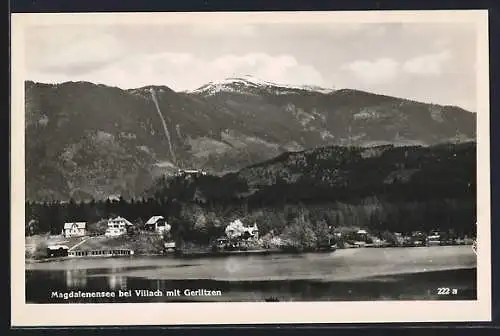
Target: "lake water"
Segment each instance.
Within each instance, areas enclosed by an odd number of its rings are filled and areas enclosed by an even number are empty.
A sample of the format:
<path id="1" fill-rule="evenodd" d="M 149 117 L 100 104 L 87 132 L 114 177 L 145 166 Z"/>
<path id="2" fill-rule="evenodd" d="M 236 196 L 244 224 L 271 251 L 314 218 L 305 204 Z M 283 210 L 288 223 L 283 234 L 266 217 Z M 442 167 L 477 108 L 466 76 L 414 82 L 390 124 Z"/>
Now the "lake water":
<path id="1" fill-rule="evenodd" d="M 341 301 L 380 300 L 430 300 L 435 299 L 458 300 L 476 300 L 476 256 L 470 246 L 438 246 L 434 247 L 400 248 L 373 248 L 341 249 L 331 253 L 261 255 L 200 258 L 148 257 L 137 256 L 120 258 L 78 258 L 26 265 L 26 302 L 31 303 L 87 303 L 110 302 L 179 302 L 202 301 L 264 301 L 271 297 L 284 301 Z M 115 297 L 81 297 L 63 298 L 64 294 L 104 292 L 113 293 Z M 164 296 L 145 296 L 149 291 L 162 292 Z M 449 293 L 438 293 L 438 288 L 450 288 Z M 200 291 L 213 291 L 211 295 L 201 295 Z M 131 296 L 118 297 L 120 293 L 130 293 Z"/>

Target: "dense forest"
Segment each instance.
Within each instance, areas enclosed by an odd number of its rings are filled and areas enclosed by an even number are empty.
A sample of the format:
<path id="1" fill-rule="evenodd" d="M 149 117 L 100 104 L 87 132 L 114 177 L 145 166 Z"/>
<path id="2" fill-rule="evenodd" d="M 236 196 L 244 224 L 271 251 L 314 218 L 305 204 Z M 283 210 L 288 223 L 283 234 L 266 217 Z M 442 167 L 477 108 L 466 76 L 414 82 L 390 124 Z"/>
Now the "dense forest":
<path id="1" fill-rule="evenodd" d="M 91 232 L 103 229 L 96 223 L 116 215 L 124 216 L 139 227 L 153 215 L 163 215 L 172 226 L 172 233 L 176 240 L 200 243 L 208 243 L 224 234 L 224 228 L 230 221 L 238 218 L 249 224 L 257 223 L 262 237 L 299 235 L 302 241 L 316 241 L 335 228 L 351 227 L 366 228 L 378 235 L 388 232 L 408 233 L 418 230 L 428 232 L 435 229 L 454 232 L 458 235 L 475 235 L 476 225 L 476 143 L 441 145 L 431 147 L 401 147 L 385 146 L 370 148 L 329 147 L 306 152 L 288 153 L 269 161 L 223 176 L 185 176 L 163 177 L 140 199 L 128 199 L 82 202 L 26 202 L 26 234 L 49 233 L 60 234 L 65 221 L 87 221 Z"/>

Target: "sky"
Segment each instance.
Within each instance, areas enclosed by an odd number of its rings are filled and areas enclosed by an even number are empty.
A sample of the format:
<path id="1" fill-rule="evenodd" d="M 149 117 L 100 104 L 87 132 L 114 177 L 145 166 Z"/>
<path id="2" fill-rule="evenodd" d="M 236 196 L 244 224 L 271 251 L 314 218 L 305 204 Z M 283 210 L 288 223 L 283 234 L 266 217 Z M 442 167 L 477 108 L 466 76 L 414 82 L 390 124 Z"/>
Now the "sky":
<path id="1" fill-rule="evenodd" d="M 31 26 L 25 31 L 26 79 L 47 83 L 59 83 L 67 81 L 88 81 L 127 89 L 151 85 L 165 85 L 176 91 L 195 89 L 209 82 L 231 77 L 246 75 L 280 84 L 301 85 L 314 85 L 332 89 L 351 88 L 438 104 L 459 106 L 473 112 L 476 110 L 476 32 L 474 24 L 448 22 L 434 23 L 248 23 L 191 24 L 135 25 L 120 24 L 103 26 L 78 24 Z"/>

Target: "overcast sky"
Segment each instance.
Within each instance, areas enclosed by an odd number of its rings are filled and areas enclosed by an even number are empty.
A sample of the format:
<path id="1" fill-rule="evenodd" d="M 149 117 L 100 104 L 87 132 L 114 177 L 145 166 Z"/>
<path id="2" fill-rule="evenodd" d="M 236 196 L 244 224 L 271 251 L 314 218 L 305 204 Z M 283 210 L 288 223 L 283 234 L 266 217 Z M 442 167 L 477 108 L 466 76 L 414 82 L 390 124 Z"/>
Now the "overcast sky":
<path id="1" fill-rule="evenodd" d="M 128 25 L 99 27 L 95 25 L 73 25 L 45 27 L 30 27 L 26 32 L 26 59 L 27 79 L 49 83 L 69 81 L 87 81 L 120 87 L 125 89 L 151 85 L 165 85 L 177 91 L 194 89 L 208 82 L 239 75 L 251 75 L 264 80 L 295 85 L 316 85 L 329 88 L 352 88 L 434 103 L 456 105 L 472 111 L 476 111 L 476 33 L 474 24 L 454 23 L 420 23 L 306 24 L 272 23 L 274 24 L 228 25 Z"/>

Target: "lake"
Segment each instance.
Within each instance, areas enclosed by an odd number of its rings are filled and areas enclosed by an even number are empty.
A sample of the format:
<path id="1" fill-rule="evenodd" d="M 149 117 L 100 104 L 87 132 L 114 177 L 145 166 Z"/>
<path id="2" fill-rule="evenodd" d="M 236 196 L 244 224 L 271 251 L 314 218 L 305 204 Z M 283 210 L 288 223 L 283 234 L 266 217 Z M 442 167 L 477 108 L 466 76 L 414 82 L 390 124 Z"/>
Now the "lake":
<path id="1" fill-rule="evenodd" d="M 396 300 L 476 300 L 476 256 L 470 246 L 438 246 L 433 247 L 399 248 L 370 248 L 340 249 L 334 252 L 319 253 L 234 256 L 219 257 L 179 258 L 160 256 L 153 257 L 137 256 L 118 258 L 76 258 L 40 263 L 26 264 L 26 303 L 82 303 L 127 302 L 263 301 L 271 297 L 284 301 L 349 301 Z M 96 297 L 96 292 L 107 292 L 108 297 Z M 449 293 L 439 292 L 438 288 L 450 288 Z M 82 291 L 88 297 L 78 297 Z M 75 297 L 63 298 L 70 293 Z M 118 297 L 127 293 L 132 295 Z"/>

